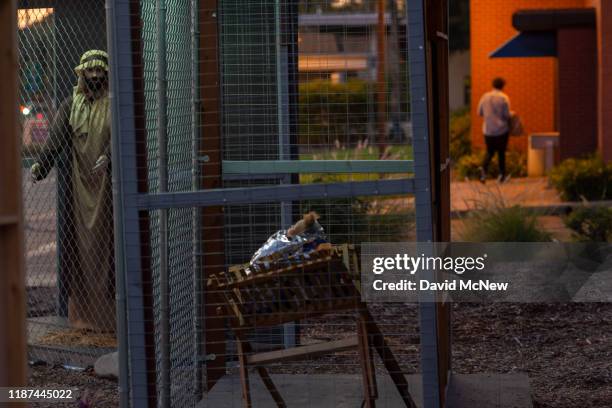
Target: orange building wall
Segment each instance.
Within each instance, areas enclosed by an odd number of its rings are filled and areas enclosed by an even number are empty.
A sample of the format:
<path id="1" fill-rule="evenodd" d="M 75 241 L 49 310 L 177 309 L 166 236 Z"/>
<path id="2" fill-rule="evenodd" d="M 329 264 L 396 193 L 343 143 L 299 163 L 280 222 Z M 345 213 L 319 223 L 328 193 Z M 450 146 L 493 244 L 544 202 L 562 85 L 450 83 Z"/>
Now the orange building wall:
<path id="1" fill-rule="evenodd" d="M 585 0 L 471 0 L 470 11 L 471 35 L 472 99 L 471 105 L 472 127 L 472 140 L 475 147 L 482 147 L 484 143 L 482 132 L 482 119 L 477 114 L 477 107 L 481 95 L 491 89 L 491 80 L 498 75 L 507 80 L 505 91 L 511 99 L 511 109 L 519 114 L 523 122 L 526 134 L 541 131 L 551 131 L 555 129 L 556 58 L 502 58 L 490 59 L 488 55 L 517 33 L 512 24 L 512 14 L 519 9 L 572 8 L 585 7 Z M 526 149 L 527 135 L 511 139 L 510 146 L 522 150 Z"/>
<path id="2" fill-rule="evenodd" d="M 597 14 L 598 40 L 598 119 L 599 123 L 598 130 L 599 132 L 598 137 L 599 149 L 603 156 L 608 161 L 612 161 L 612 2 L 608 0 L 586 0 L 586 5 L 595 8 Z"/>

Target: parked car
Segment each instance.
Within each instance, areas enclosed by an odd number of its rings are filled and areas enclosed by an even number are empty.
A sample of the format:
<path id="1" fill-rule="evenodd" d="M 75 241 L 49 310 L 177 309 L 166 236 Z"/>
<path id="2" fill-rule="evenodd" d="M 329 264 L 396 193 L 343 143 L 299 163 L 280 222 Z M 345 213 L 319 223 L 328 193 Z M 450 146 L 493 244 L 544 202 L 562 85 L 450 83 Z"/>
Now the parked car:
<path id="1" fill-rule="evenodd" d="M 20 106 L 22 130 L 23 145 L 28 146 L 45 143 L 49 135 L 49 121 L 47 118 L 48 115 L 41 109 L 31 103 Z"/>

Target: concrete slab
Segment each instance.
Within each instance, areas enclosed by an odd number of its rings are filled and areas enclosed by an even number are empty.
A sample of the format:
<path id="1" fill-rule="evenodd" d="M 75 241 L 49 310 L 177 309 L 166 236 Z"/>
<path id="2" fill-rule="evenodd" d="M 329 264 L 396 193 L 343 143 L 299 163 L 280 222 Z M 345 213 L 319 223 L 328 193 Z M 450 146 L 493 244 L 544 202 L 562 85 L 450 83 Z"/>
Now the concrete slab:
<path id="1" fill-rule="evenodd" d="M 56 267 L 57 260 L 56 231 L 57 218 L 56 209 L 57 202 L 56 197 L 56 180 L 55 169 L 53 169 L 46 179 L 33 184 L 30 180 L 29 168 L 23 170 L 23 193 L 25 232 L 24 242 L 25 246 L 26 270 L 26 287 L 53 287 L 57 286 Z"/>
<path id="2" fill-rule="evenodd" d="M 272 379 L 290 408 L 353 408 L 361 406 L 362 398 L 361 375 L 342 375 L 326 374 L 324 375 L 272 375 Z M 238 375 L 230 375 L 221 379 L 197 407 L 203 408 L 242 408 L 240 379 Z M 405 406 L 402 401 L 390 378 L 379 374 L 377 378 L 379 397 L 376 404 L 377 408 L 392 408 Z M 250 373 L 251 392 L 254 408 L 275 407 L 274 402 L 265 388 L 259 376 L 255 373 Z M 410 390 L 417 405 L 421 408 L 421 377 L 417 375 L 407 376 Z"/>
<path id="3" fill-rule="evenodd" d="M 528 376 L 523 373 L 518 373 L 514 374 L 485 374 L 453 375 L 449 384 L 446 408 L 452 408 L 529 408 L 533 407 Z"/>
<path id="4" fill-rule="evenodd" d="M 472 375 L 454 375 L 451 380 L 446 408 L 533 408 L 527 374 L 474 374 Z M 360 407 L 362 399 L 361 375 L 342 375 L 326 374 L 324 375 L 272 375 L 273 380 L 290 408 L 351 408 Z M 199 403 L 198 408 L 242 408 L 240 380 L 238 375 L 228 375 L 220 380 L 210 393 Z M 390 408 L 403 407 L 404 405 L 390 378 L 379 373 L 377 376 L 379 397 L 376 403 L 377 408 Z M 275 407 L 274 402 L 265 389 L 258 375 L 250 372 L 251 390 L 254 408 Z M 412 395 L 419 408 L 423 408 L 421 375 L 409 375 L 407 378 Z"/>

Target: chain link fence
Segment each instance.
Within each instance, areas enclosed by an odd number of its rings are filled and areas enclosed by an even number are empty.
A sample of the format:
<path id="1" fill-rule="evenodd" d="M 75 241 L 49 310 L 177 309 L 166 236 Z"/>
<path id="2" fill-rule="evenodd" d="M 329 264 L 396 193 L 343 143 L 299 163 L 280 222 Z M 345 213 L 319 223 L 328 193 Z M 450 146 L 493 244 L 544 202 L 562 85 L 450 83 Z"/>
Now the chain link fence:
<path id="1" fill-rule="evenodd" d="M 104 0 L 94 0 L 86 3 L 71 0 L 41 1 L 19 1 L 18 22 L 20 123 L 23 137 L 23 187 L 26 228 L 26 259 L 28 302 L 28 341 L 31 359 L 84 367 L 91 364 L 100 355 L 116 348 L 112 207 L 109 168 L 94 171 L 97 159 L 110 148 L 110 115 L 107 96 L 100 109 L 100 125 L 95 129 L 88 129 L 71 117 L 75 96 L 83 90 L 82 78 L 80 84 L 75 70 L 85 52 L 93 49 L 106 50 L 106 32 Z M 33 180 L 30 168 L 37 165 L 37 180 Z"/>
<path id="2" fill-rule="evenodd" d="M 262 353 L 356 338 L 355 308 L 315 312 L 307 302 L 343 302 L 333 297 L 355 285 L 343 279 L 343 290 L 328 286 L 322 299 L 303 299 L 301 318 L 289 319 L 289 309 L 299 303 L 293 277 L 237 295 L 234 314 L 228 300 L 238 289 L 213 289 L 211 281 L 230 279 L 271 235 L 299 221 L 305 213 L 316 211 L 328 242 L 335 247 L 357 248 L 363 242 L 416 240 L 415 204 L 405 180 L 411 176 L 413 154 L 409 121 L 405 5 L 401 1 L 385 11 L 378 10 L 378 2 L 277 1 L 267 0 L 200 2 L 140 0 L 138 9 L 140 25 L 130 31 L 141 43 L 132 47 L 130 56 L 117 63 L 134 64 L 134 82 L 142 81 L 142 93 L 136 85 L 133 95 L 135 153 L 124 153 L 121 160 L 146 170 L 146 177 L 122 174 L 124 183 L 138 181 L 138 193 L 147 198 L 139 209 L 139 228 L 123 235 L 141 238 L 122 243 L 125 248 L 139 248 L 126 265 L 127 333 L 131 341 L 126 357 L 130 361 L 131 402 L 176 406 L 238 406 L 245 402 L 245 359 Z M 322 382 L 347 392 L 347 400 L 363 398 L 343 386 L 364 371 L 363 358 L 355 349 L 339 354 L 271 364 L 262 376 L 289 387 L 279 391 L 287 402 L 300 401 L 311 407 L 330 396 Z M 418 365 L 418 336 L 417 307 L 402 305 L 371 305 L 369 321 L 375 321 L 386 342 L 372 368 L 393 375 L 416 372 Z M 254 384 L 252 400 L 269 407 L 272 398 Z M 304 289 L 312 297 L 325 279 L 315 273 Z M 287 188 L 295 188 L 295 197 L 272 199 Z M 408 396 L 405 392 L 386 401 L 390 407 Z M 205 193 L 212 188 L 219 198 L 207 200 Z M 236 327 L 235 319 L 242 314 L 248 322 Z M 247 320 L 247 309 L 259 316 L 253 320 Z M 388 377 L 382 376 L 384 387 L 393 387 Z M 314 194 L 317 186 L 333 186 Z M 129 299 L 142 295 L 139 305 Z M 398 365 L 392 367 L 391 353 Z"/>

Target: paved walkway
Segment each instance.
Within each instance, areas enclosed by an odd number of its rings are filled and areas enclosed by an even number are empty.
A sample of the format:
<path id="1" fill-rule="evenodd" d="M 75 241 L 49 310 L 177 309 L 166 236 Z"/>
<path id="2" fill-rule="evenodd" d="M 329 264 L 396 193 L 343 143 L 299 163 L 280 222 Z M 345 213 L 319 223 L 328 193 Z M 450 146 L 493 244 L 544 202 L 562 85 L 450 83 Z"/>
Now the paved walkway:
<path id="1" fill-rule="evenodd" d="M 46 179 L 33 184 L 30 178 L 29 169 L 22 169 L 25 232 L 24 241 L 26 249 L 25 253 L 26 261 L 26 287 L 55 287 L 57 283 L 56 270 L 57 253 L 56 242 L 56 177 L 54 169 Z"/>
<path id="2" fill-rule="evenodd" d="M 525 178 L 511 179 L 508 183 L 500 184 L 493 180 L 488 180 L 486 184 L 483 184 L 478 181 L 463 181 L 451 183 L 451 210 L 460 212 L 468 210 L 473 210 L 485 207 L 500 205 L 509 206 L 517 204 L 523 206 L 547 206 L 562 203 L 555 189 L 548 185 L 548 179 L 544 177 L 537 178 Z"/>
<path id="3" fill-rule="evenodd" d="M 500 184 L 493 180 L 483 184 L 478 181 L 451 182 L 451 209 L 457 217 L 452 218 L 452 239 L 456 241 L 464 240 L 463 232 L 464 218 L 459 214 L 464 214 L 468 211 L 499 206 L 507 206 L 517 205 L 544 208 L 549 207 L 551 208 L 562 203 L 555 189 L 548 185 L 548 180 L 544 177 L 537 178 L 523 178 L 511 179 L 508 183 Z M 541 228 L 551 233 L 554 239 L 564 242 L 572 241 L 572 232 L 565 226 L 561 217 L 545 210 L 538 218 L 538 222 Z"/>

